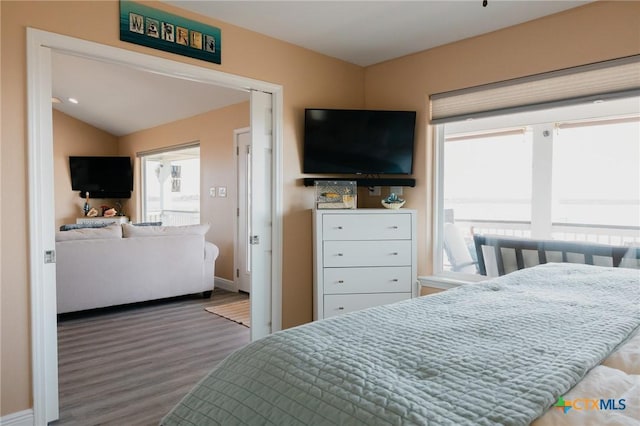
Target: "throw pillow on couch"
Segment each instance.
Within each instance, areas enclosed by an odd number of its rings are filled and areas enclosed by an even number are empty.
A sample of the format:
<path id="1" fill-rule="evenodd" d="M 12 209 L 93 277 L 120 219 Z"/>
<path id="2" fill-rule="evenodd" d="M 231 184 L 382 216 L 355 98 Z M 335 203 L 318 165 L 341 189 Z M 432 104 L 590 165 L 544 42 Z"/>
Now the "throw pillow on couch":
<path id="1" fill-rule="evenodd" d="M 56 242 L 91 239 L 119 239 L 123 236 L 121 224 L 112 224 L 104 227 L 92 227 L 82 228 L 65 231 L 57 231 L 55 238 Z"/>

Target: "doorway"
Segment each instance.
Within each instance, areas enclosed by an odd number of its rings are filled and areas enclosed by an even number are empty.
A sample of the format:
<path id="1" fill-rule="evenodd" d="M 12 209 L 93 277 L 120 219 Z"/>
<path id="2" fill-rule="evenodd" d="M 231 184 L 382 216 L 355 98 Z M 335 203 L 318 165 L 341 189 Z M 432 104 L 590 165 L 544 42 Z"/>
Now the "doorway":
<path id="1" fill-rule="evenodd" d="M 251 257 L 250 242 L 251 230 L 249 218 L 249 213 L 251 205 L 251 188 L 249 184 L 251 177 L 250 173 L 251 155 L 251 137 L 249 128 L 234 130 L 235 147 L 236 152 L 237 198 L 237 216 L 235 251 L 235 271 L 237 286 L 237 290 L 247 293 L 251 292 L 250 284 L 251 282 Z"/>
<path id="2" fill-rule="evenodd" d="M 269 232 L 262 239 L 260 250 L 254 246 L 252 261 L 262 273 L 259 280 L 253 283 L 253 290 L 269 296 L 252 301 L 251 310 L 259 309 L 261 314 L 253 317 L 261 322 L 252 331 L 252 340 L 281 328 L 281 260 L 282 222 L 281 199 L 282 87 L 274 84 L 232 75 L 205 68 L 34 29 L 27 28 L 28 129 L 29 177 L 30 278 L 31 282 L 33 401 L 35 424 L 45 424 L 58 418 L 58 392 L 57 363 L 54 219 L 37 213 L 53 210 L 53 190 L 51 84 L 51 51 L 58 51 L 106 62 L 114 62 L 173 77 L 250 91 L 251 95 L 251 129 L 268 129 L 271 135 L 267 139 L 264 132 L 251 134 L 252 145 L 258 141 L 259 151 L 268 150 L 273 155 L 257 157 L 270 161 L 261 168 L 274 171 L 269 183 L 269 196 L 273 203 L 253 203 L 251 219 L 261 223 L 253 226 L 254 232 Z M 271 112 L 265 114 L 264 107 L 267 103 Z M 269 206 L 261 211 L 255 211 L 261 206 Z M 257 269 L 253 265 L 254 279 Z"/>

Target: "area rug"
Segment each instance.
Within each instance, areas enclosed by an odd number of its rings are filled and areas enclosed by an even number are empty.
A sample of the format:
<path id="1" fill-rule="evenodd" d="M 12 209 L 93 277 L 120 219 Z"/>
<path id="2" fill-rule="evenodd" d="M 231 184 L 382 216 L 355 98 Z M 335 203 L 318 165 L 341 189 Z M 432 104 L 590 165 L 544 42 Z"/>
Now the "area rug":
<path id="1" fill-rule="evenodd" d="M 205 308 L 206 311 L 217 315 L 240 324 L 246 327 L 250 328 L 250 300 L 244 300 Z"/>

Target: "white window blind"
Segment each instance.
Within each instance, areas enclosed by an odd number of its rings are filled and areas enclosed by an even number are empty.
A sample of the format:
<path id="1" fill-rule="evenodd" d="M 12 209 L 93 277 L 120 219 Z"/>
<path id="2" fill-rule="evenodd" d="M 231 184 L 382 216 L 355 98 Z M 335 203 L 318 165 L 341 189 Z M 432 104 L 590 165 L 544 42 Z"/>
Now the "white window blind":
<path id="1" fill-rule="evenodd" d="M 525 111 L 543 109 L 598 100 L 612 99 L 640 95 L 640 55 L 633 56 L 535 75 L 432 95 L 431 100 L 432 124 Z"/>

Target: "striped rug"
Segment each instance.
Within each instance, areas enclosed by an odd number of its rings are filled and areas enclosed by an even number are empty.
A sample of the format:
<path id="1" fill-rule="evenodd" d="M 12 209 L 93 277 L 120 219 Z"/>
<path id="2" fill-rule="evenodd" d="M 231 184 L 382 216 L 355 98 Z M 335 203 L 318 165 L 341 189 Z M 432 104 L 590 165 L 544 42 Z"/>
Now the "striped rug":
<path id="1" fill-rule="evenodd" d="M 205 308 L 206 311 L 217 315 L 240 324 L 246 327 L 250 328 L 250 304 L 249 299 Z"/>

